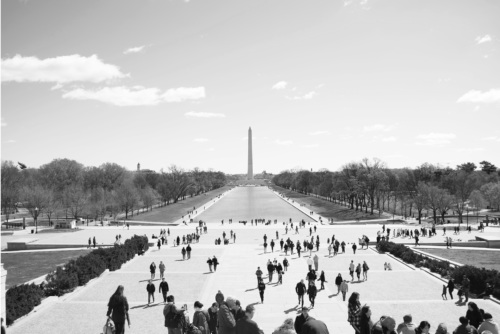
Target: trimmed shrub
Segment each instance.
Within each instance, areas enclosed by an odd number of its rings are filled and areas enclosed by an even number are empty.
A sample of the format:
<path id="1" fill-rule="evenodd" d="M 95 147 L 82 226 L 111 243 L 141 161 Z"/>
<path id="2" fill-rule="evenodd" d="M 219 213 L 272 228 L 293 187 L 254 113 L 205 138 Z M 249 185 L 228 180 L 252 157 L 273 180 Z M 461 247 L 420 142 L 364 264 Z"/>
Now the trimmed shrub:
<path id="1" fill-rule="evenodd" d="M 33 284 L 25 284 L 13 287 L 6 291 L 6 303 L 7 307 L 6 312 L 6 321 L 7 325 L 11 325 L 15 320 L 27 314 L 33 310 L 37 306 L 41 303 L 42 298 L 44 298 L 44 291 L 39 285 Z"/>

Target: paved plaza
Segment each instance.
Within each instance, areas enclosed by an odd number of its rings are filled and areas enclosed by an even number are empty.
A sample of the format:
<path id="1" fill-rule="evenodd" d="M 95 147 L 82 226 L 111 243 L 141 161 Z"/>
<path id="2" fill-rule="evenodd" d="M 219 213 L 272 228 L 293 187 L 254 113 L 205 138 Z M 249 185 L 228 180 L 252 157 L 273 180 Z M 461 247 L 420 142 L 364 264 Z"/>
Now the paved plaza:
<path id="1" fill-rule="evenodd" d="M 56 300 L 9 328 L 10 333 L 41 333 L 64 332 L 70 325 L 74 333 L 99 333 L 105 321 L 107 301 L 118 285 L 122 284 L 131 307 L 130 314 L 132 325 L 128 333 L 153 333 L 166 330 L 163 324 L 163 305 L 160 294 L 156 293 L 156 303 L 147 307 L 146 283 L 149 277 L 149 264 L 154 261 L 157 265 L 162 260 L 167 266 L 166 278 L 178 305 L 187 304 L 192 315 L 194 301 L 199 300 L 208 308 L 215 300 L 215 295 L 219 289 L 227 296 L 232 296 L 240 300 L 242 305 L 256 304 L 256 321 L 266 333 L 271 333 L 285 318 L 297 316 L 297 300 L 294 290 L 295 284 L 307 274 L 306 253 L 299 259 L 296 254 L 289 256 L 290 268 L 283 277 L 283 285 L 276 285 L 276 279 L 266 287 L 264 304 L 258 304 L 259 296 L 256 286 L 255 269 L 259 266 L 264 269 L 268 259 L 282 261 L 285 257 L 283 252 L 264 253 L 262 237 L 266 233 L 270 239 L 278 229 L 280 239 L 289 237 L 294 241 L 309 238 L 309 229 L 300 229 L 299 236 L 290 232 L 286 235 L 282 224 L 258 227 L 233 223 L 223 225 L 209 225 L 207 234 L 202 235 L 200 242 L 193 245 L 192 259 L 183 261 L 180 253 L 181 247 L 172 247 L 171 240 L 178 235 L 183 235 L 194 231 L 194 227 L 172 227 L 168 245 L 161 248 L 153 247 L 143 256 L 137 256 L 116 272 L 107 273 L 75 292 Z M 459 316 L 465 315 L 465 307 L 456 305 L 453 300 L 443 301 L 440 296 L 443 282 L 419 269 L 415 270 L 385 255 L 379 254 L 370 249 L 360 250 L 354 256 L 349 246 L 345 253 L 329 259 L 325 241 L 334 234 L 341 240 L 352 243 L 362 234 L 375 233 L 379 225 L 362 226 L 318 226 L 318 233 L 322 242 L 319 252 L 319 270 L 324 270 L 328 282 L 318 294 L 315 307 L 311 312 L 312 316 L 325 321 L 332 333 L 346 333 L 352 331 L 347 321 L 347 304 L 337 295 L 334 280 L 338 273 L 348 278 L 348 265 L 351 259 L 356 263 L 366 261 L 370 267 L 368 281 L 349 283 L 349 294 L 355 290 L 361 294 L 361 303 L 372 306 L 374 320 L 384 314 L 391 315 L 399 322 L 404 314 L 411 313 L 415 321 L 428 320 L 434 329 L 439 322 L 445 322 L 452 327 L 457 326 Z M 132 227 L 128 230 L 113 228 L 90 229 L 56 236 L 62 242 L 78 242 L 93 233 L 99 232 L 99 238 L 112 238 L 119 231 L 125 238 L 135 233 L 150 235 L 159 229 Z M 231 229 L 237 234 L 236 243 L 227 245 L 214 245 L 215 238 L 221 237 L 224 230 L 228 235 Z M 500 314 L 500 306 L 489 301 L 477 300 L 478 305 L 493 314 Z M 215 256 L 219 259 L 220 265 L 215 273 L 210 273 L 206 261 L 208 256 Z M 384 262 L 392 263 L 393 271 L 383 271 Z M 158 287 L 158 276 L 154 283 Z"/>

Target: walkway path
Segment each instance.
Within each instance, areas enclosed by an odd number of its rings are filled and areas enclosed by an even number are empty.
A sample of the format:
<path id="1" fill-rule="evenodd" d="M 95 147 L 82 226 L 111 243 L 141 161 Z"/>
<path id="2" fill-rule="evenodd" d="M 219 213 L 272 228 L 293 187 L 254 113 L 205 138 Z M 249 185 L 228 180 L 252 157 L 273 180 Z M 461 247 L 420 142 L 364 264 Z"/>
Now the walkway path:
<path id="1" fill-rule="evenodd" d="M 126 333 L 156 333 L 164 331 L 161 298 L 156 293 L 156 303 L 148 307 L 146 288 L 150 263 L 163 261 L 167 268 L 167 280 L 178 305 L 187 304 L 192 313 L 194 301 L 199 300 L 207 307 L 214 301 L 216 292 L 220 290 L 227 296 L 234 296 L 244 305 L 259 302 L 255 274 L 257 266 L 265 267 L 267 260 L 276 258 L 282 262 L 284 254 L 278 252 L 263 254 L 262 237 L 265 232 L 269 238 L 275 237 L 275 230 L 279 229 L 280 238 L 290 237 L 294 241 L 309 238 L 309 229 L 300 229 L 300 235 L 286 234 L 282 225 L 260 226 L 243 226 L 239 223 L 221 226 L 209 226 L 209 233 L 202 236 L 201 243 L 193 245 L 193 255 L 191 260 L 181 261 L 180 247 L 151 248 L 144 256 L 136 257 L 117 271 L 106 274 L 76 292 L 55 301 L 9 328 L 9 333 L 65 333 L 70 326 L 72 333 L 101 333 L 105 318 L 107 301 L 118 285 L 123 284 L 131 307 L 130 314 L 133 326 Z M 384 314 L 392 315 L 400 323 L 404 314 L 411 313 L 415 324 L 422 320 L 428 320 L 435 330 L 439 322 L 446 322 L 451 329 L 457 325 L 459 316 L 465 315 L 465 307 L 456 305 L 452 300 L 444 301 L 440 298 L 442 282 L 421 270 L 413 270 L 385 255 L 378 254 L 371 250 L 358 250 L 355 256 L 348 247 L 348 253 L 329 258 L 326 249 L 326 240 L 334 233 L 340 240 L 353 241 L 369 227 L 376 231 L 377 226 L 369 225 L 361 227 L 353 226 L 345 227 L 319 226 L 318 231 L 323 245 L 318 253 L 320 260 L 320 270 L 324 270 L 328 281 L 325 291 L 319 292 L 315 307 L 311 312 L 312 316 L 325 321 L 331 333 L 347 333 L 352 331 L 347 322 L 347 304 L 336 295 L 335 276 L 340 272 L 344 278 L 348 277 L 348 265 L 351 259 L 358 263 L 366 260 L 371 268 L 368 281 L 349 284 L 350 293 L 357 290 L 361 295 L 361 303 L 371 305 L 374 320 Z M 294 287 L 299 280 L 305 277 L 307 266 L 305 257 L 298 258 L 296 254 L 288 257 L 291 263 L 290 270 L 283 276 L 283 285 L 275 285 L 276 280 L 267 286 L 264 304 L 256 304 L 255 319 L 265 333 L 271 333 L 286 317 L 296 317 L 297 303 Z M 225 231 L 228 235 L 231 229 L 237 234 L 236 243 L 225 246 L 217 246 L 212 242 Z M 477 300 L 478 306 L 493 314 L 500 314 L 500 306 L 489 301 Z M 216 273 L 210 273 L 206 264 L 207 256 L 218 256 L 220 264 Z M 194 231 L 194 227 L 170 227 L 172 237 Z M 391 262 L 394 271 L 383 271 L 383 262 Z M 79 232 L 66 235 L 70 240 L 76 238 Z M 134 229 L 137 233 L 145 229 Z"/>

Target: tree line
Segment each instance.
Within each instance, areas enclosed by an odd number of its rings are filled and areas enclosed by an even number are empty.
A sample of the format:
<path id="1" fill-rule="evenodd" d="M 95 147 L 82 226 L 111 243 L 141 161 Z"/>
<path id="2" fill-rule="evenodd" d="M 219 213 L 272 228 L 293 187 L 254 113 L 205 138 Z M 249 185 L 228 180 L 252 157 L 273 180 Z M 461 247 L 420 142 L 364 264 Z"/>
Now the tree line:
<path id="1" fill-rule="evenodd" d="M 37 168 L 26 168 L 21 164 L 21 169 L 11 161 L 2 161 L 1 170 L 1 209 L 8 222 L 9 215 L 16 211 L 19 206 L 27 209 L 32 217 L 43 215 L 49 220 L 59 217 L 73 218 L 86 217 L 101 221 L 108 216 L 116 219 L 120 213 L 124 213 L 126 218 L 136 210 L 141 209 L 151 210 L 154 205 L 167 205 L 178 201 L 188 196 L 194 196 L 226 185 L 226 175 L 219 171 L 204 171 L 197 168 L 187 171 L 174 165 L 170 166 L 166 171 L 162 170 L 158 173 L 150 170 L 139 171 L 130 171 L 115 163 L 105 163 L 97 167 L 92 166 L 88 167 L 74 160 L 66 159 L 56 159 Z"/>
<path id="2" fill-rule="evenodd" d="M 355 211 L 362 210 L 373 215 L 376 210 L 380 215 L 383 211 L 408 217 L 417 216 L 420 223 L 424 211 L 432 213 L 434 222 L 443 221 L 446 215 L 453 211 L 458 216 L 459 224 L 463 222 L 464 213 L 471 211 L 478 213 L 480 209 L 488 207 L 496 211 L 500 211 L 500 169 L 488 161 L 482 161 L 479 168 L 472 162 L 464 163 L 453 168 L 425 163 L 415 168 L 390 169 L 382 160 L 365 158 L 360 161 L 347 163 L 338 170 L 334 172 L 324 169 L 315 172 L 306 170 L 285 170 L 273 178 L 273 184 L 305 194 L 314 194 L 336 203 L 347 206 Z"/>

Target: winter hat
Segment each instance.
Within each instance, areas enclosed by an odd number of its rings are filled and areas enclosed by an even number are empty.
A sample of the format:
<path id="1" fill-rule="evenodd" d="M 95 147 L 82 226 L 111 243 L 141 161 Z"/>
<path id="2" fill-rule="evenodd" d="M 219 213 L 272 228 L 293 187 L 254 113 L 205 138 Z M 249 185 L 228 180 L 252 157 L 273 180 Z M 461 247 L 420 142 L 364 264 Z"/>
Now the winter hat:
<path id="1" fill-rule="evenodd" d="M 220 290 L 219 290 L 215 297 L 216 302 L 219 304 L 222 304 L 220 303 L 224 302 L 224 298 L 225 300 L 224 296 Z"/>

